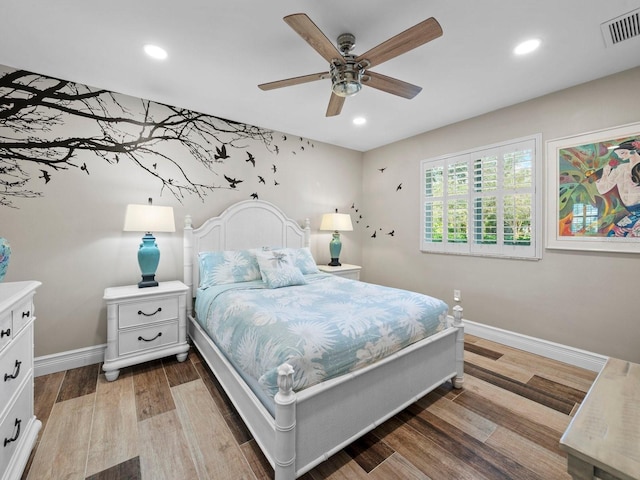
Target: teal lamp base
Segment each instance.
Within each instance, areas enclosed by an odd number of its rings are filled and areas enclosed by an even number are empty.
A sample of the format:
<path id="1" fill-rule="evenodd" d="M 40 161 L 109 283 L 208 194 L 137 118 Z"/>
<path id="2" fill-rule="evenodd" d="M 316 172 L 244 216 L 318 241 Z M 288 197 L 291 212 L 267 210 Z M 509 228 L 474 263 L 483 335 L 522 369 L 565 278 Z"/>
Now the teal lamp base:
<path id="1" fill-rule="evenodd" d="M 158 286 L 158 282 L 155 279 L 155 275 L 159 262 L 160 252 L 155 242 L 155 238 L 151 233 L 147 233 L 143 236 L 138 253 L 138 261 L 142 275 L 142 279 L 138 284 L 139 288 Z"/>
<path id="2" fill-rule="evenodd" d="M 331 266 L 341 266 L 341 263 L 339 261 L 339 257 L 341 249 L 342 243 L 341 245 L 340 233 L 337 231 L 335 231 L 329 245 L 331 261 L 328 265 Z"/>

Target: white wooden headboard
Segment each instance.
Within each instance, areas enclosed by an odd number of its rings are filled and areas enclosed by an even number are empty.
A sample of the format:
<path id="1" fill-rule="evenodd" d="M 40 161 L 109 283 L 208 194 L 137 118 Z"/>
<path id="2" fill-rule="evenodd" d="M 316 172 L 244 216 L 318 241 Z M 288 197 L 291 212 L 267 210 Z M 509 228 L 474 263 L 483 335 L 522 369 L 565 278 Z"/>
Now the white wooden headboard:
<path id="1" fill-rule="evenodd" d="M 305 224 L 302 228 L 293 220 L 288 217 L 276 206 L 268 202 L 260 200 L 245 200 L 231 206 L 218 216 L 208 219 L 199 228 L 193 228 L 191 218 L 188 214 L 185 218 L 184 237 L 184 283 L 191 288 L 192 297 L 195 297 L 199 282 L 198 254 L 203 251 L 228 250 L 235 250 L 265 247 L 290 247 L 294 248 L 309 247 L 310 243 L 310 229 L 309 220 L 305 219 Z"/>

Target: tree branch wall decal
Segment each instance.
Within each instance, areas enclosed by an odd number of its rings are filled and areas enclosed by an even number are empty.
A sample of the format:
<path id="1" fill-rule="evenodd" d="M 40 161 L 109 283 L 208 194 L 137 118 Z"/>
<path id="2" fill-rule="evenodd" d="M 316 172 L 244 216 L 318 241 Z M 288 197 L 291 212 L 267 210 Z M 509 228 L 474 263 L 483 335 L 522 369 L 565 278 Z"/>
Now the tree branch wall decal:
<path id="1" fill-rule="evenodd" d="M 194 195 L 202 199 L 213 190 L 236 188 L 224 178 L 223 163 L 231 157 L 228 149 L 242 149 L 240 153 L 245 159 L 247 144 L 261 143 L 269 154 L 278 155 L 279 147 L 273 142 L 273 131 L 151 101 L 122 96 L 115 93 L 16 69 L 0 77 L 0 206 L 15 207 L 14 198 L 35 198 L 43 195 L 38 187 L 55 180 L 57 173 L 74 167 L 91 174 L 86 162 L 79 161 L 88 152 L 113 165 L 128 160 L 158 181 L 162 193 L 165 189 L 180 201 L 187 195 Z M 219 178 L 218 182 L 202 182 L 184 160 L 188 157 Z M 77 135 L 69 135 L 70 128 L 61 129 L 70 123 L 82 125 Z M 169 153 L 177 148 L 185 153 L 180 159 Z M 255 158 L 250 153 L 251 165 L 255 166 Z"/>

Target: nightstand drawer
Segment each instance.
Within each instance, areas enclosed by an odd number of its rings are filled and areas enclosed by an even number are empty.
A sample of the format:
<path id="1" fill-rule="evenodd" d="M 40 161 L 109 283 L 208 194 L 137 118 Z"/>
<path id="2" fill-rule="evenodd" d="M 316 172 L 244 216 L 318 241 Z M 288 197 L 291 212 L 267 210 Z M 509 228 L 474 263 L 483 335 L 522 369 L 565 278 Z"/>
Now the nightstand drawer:
<path id="1" fill-rule="evenodd" d="M 33 364 L 32 339 L 29 330 L 25 330 L 22 334 L 15 338 L 14 342 L 4 351 L 0 355 L 0 414 L 4 408 L 23 382 L 26 377 L 31 374 Z M 0 441 L 0 448 L 2 446 Z"/>
<path id="2" fill-rule="evenodd" d="M 119 328 L 123 328 L 140 325 L 146 325 L 153 323 L 175 319 L 178 317 L 178 299 L 175 295 L 171 297 L 157 298 L 141 301 L 120 304 L 118 308 Z"/>
<path id="3" fill-rule="evenodd" d="M 139 352 L 150 349 L 175 343 L 178 341 L 178 321 L 160 325 L 156 324 L 142 328 L 138 328 L 119 332 L 118 337 L 119 337 L 118 344 L 119 355 L 125 355 Z"/>
<path id="4" fill-rule="evenodd" d="M 16 452 L 16 448 L 22 444 L 24 444 L 23 439 L 27 432 L 27 428 L 32 416 L 33 401 L 31 395 L 30 384 L 26 384 L 16 401 L 10 408 L 6 416 L 0 419 L 0 478 L 5 473 L 4 470 L 9 464 L 12 457 Z"/>

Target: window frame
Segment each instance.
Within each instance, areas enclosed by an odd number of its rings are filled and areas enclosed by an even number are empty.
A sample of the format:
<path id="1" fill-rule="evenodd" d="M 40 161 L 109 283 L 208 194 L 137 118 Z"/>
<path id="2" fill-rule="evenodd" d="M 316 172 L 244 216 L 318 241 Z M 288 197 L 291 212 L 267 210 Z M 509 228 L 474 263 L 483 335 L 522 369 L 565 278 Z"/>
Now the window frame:
<path id="1" fill-rule="evenodd" d="M 543 169 L 542 136 L 540 133 L 427 159 L 420 161 L 421 184 L 420 195 L 420 251 L 427 253 L 438 253 L 531 260 L 538 260 L 542 258 L 542 195 Z M 505 240 L 505 223 L 504 206 L 505 198 L 510 198 L 519 195 L 525 195 L 531 198 L 531 213 L 530 220 L 531 236 L 529 245 L 521 245 Z M 531 150 L 531 186 L 522 186 L 504 187 L 506 157 L 513 153 Z M 484 243 L 476 239 L 484 232 L 477 220 L 479 213 L 476 207 L 483 198 L 493 199 L 496 204 L 496 243 Z M 462 216 L 461 210 L 451 208 L 452 202 L 458 205 L 466 200 L 466 241 L 448 241 L 448 228 L 455 228 L 455 224 L 449 224 L 449 214 L 453 212 Z M 497 166 L 494 173 L 491 169 L 487 175 L 496 173 L 497 177 L 495 188 L 483 187 L 478 181 L 477 162 L 497 155 Z M 426 238 L 428 233 L 426 229 L 428 212 L 436 206 L 442 210 L 442 239 L 434 241 Z M 433 182 L 427 183 L 426 177 L 428 173 L 434 178 L 439 178 L 441 182 L 440 188 L 428 195 L 427 187 L 433 187 Z M 456 184 L 458 180 L 463 183 L 464 169 L 460 165 L 466 165 L 466 189 Z M 451 178 L 453 177 L 455 192 L 450 193 Z M 437 238 L 438 232 L 430 231 L 432 238 Z M 449 179 L 448 171 L 456 172 Z M 490 166 L 485 166 L 484 170 L 488 170 Z M 433 226 L 435 221 L 428 224 Z"/>

